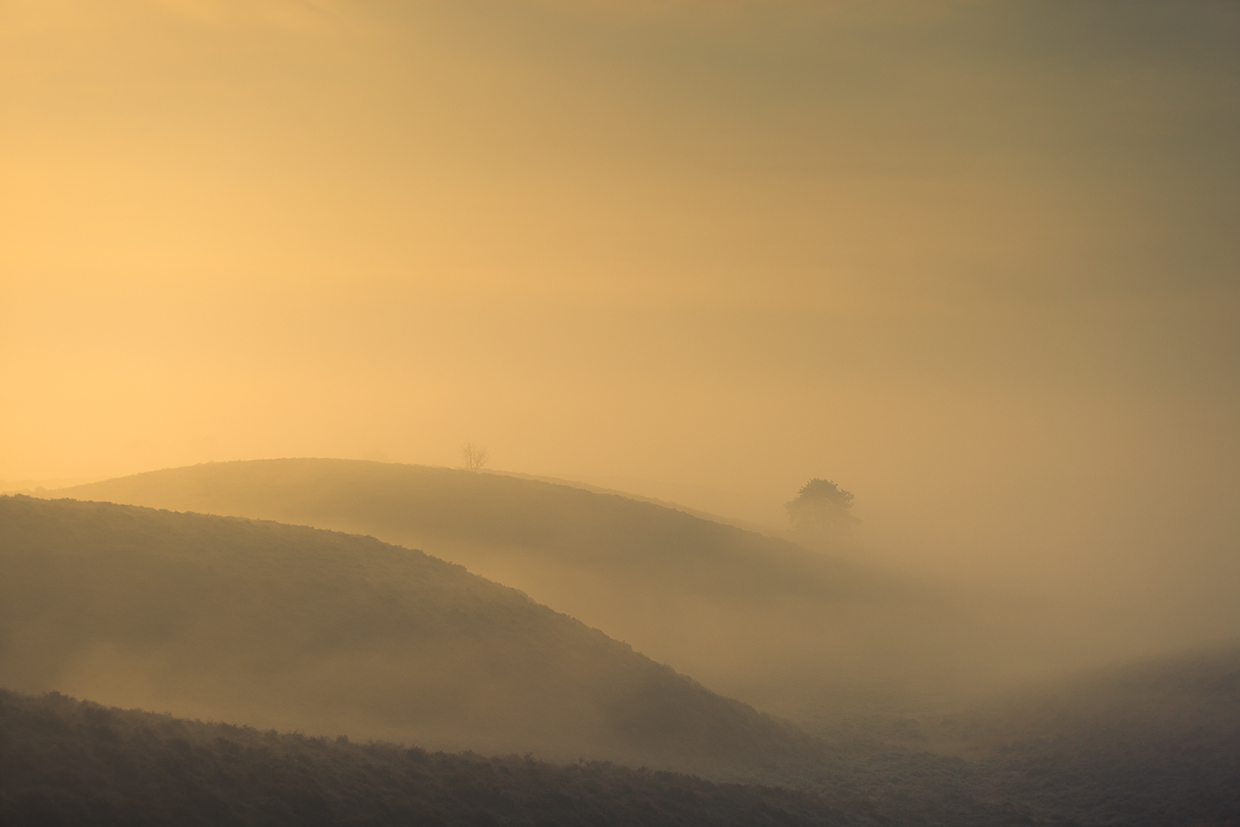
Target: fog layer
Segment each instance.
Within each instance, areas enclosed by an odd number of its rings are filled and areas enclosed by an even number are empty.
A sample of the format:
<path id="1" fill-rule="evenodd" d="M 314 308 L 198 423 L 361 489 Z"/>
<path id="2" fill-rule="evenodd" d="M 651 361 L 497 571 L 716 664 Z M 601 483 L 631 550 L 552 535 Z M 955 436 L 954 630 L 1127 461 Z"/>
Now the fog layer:
<path id="1" fill-rule="evenodd" d="M 538 754 L 568 760 L 584 757 L 753 777 L 781 778 L 782 767 L 822 760 L 821 743 L 736 701 L 725 699 L 596 630 L 443 561 L 366 538 L 269 523 L 162 512 L 116 505 L 3 497 L 0 508 L 0 685 L 28 692 L 63 691 L 109 703 L 320 734 L 394 739 L 429 747 Z"/>
<path id="2" fill-rule="evenodd" d="M 343 456 L 450 465 L 466 440 L 489 446 L 493 466 L 538 474 L 626 478 L 698 492 L 688 504 L 776 526 L 785 503 L 809 477 L 831 478 L 855 494 L 861 545 L 886 564 L 1139 606 L 1160 633 L 1177 642 L 1234 635 L 1240 577 L 1237 263 L 1240 13 L 1228 2 L 673 3 L 463 2 L 13 1 L 0 12 L 0 480 L 99 477 L 210 460 L 284 456 Z"/>
<path id="3" fill-rule="evenodd" d="M 694 677 L 711 689 L 816 728 L 850 725 L 860 717 L 901 715 L 963 701 L 1012 682 L 1149 650 L 1150 643 L 1085 607 L 944 588 L 657 505 L 540 481 L 458 470 L 355 461 L 299 459 L 210 464 L 146 473 L 62 491 L 73 498 L 264 519 L 369 535 L 453 561 L 632 645 L 637 651 Z"/>

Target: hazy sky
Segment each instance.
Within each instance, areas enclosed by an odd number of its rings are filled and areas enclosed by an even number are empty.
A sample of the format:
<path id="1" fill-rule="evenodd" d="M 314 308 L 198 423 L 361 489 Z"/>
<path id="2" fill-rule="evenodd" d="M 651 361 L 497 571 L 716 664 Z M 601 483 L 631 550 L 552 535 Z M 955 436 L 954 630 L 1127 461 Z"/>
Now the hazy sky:
<path id="1" fill-rule="evenodd" d="M 494 467 L 540 474 L 627 478 L 739 517 L 779 524 L 785 502 L 812 475 L 854 491 L 865 544 L 887 562 L 1060 586 L 1156 587 L 1219 627 L 1240 581 L 1240 6 L 1233 1 L 591 2 L 333 0 L 2 0 L 0 25 L 0 480 L 115 475 L 209 460 L 333 455 L 453 465 L 465 440 L 488 445 Z"/>

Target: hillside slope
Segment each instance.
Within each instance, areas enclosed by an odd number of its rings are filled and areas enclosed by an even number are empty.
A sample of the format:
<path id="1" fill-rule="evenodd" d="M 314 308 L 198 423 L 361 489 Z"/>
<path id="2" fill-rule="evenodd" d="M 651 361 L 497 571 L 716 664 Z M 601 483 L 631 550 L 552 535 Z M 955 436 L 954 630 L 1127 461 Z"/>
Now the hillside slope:
<path id="1" fill-rule="evenodd" d="M 737 701 L 727 700 L 593 629 L 454 565 L 370 538 L 284 525 L 115 505 L 0 497 L 0 686 L 31 692 L 55 689 L 109 703 L 317 733 L 416 741 L 431 748 L 528 752 L 558 758 L 601 758 L 726 775 L 783 778 L 782 764 L 809 761 L 820 747 L 809 738 Z"/>
<path id="2" fill-rule="evenodd" d="M 586 622 L 722 692 L 805 722 L 939 692 L 974 691 L 1054 656 L 1062 621 L 1042 607 L 950 592 L 808 551 L 788 542 L 706 520 L 667 507 L 544 481 L 439 468 L 344 460 L 292 459 L 208 464 L 149 473 L 67 489 L 60 496 L 259 518 L 372 535 L 388 542 L 426 549 Z"/>
<path id="3" fill-rule="evenodd" d="M 0 690 L 0 824 L 442 824 L 843 825 L 1100 825 L 1235 824 L 1240 817 L 1240 749 L 1235 691 L 1240 659 L 1234 651 L 1105 672 L 1013 698 L 948 726 L 955 740 L 984 738 L 990 753 L 972 763 L 895 750 L 853 764 L 842 779 L 825 779 L 821 795 L 760 787 L 715 784 L 687 776 L 583 761 L 561 766 L 514 756 L 448 755 L 388 744 L 308 737 L 101 707 L 53 694 L 34 698 Z M 1021 729 L 1034 724 L 1043 737 L 1022 741 Z"/>
<path id="4" fill-rule="evenodd" d="M 1030 685 L 947 716 L 906 723 L 892 740 L 901 745 L 967 757 L 976 775 L 971 789 L 978 797 L 1021 802 L 1043 816 L 1067 817 L 1087 823 L 1140 825 L 1240 823 L 1240 645 L 1217 649 L 1182 653 L 1118 667 L 1098 669 L 1057 680 Z"/>
<path id="5" fill-rule="evenodd" d="M 8 825 L 103 825 L 108 824 L 371 825 L 546 824 L 598 827 L 629 825 L 718 825 L 722 827 L 879 824 L 863 806 L 836 807 L 811 794 L 762 787 L 714 784 L 688 776 L 595 763 L 559 766 L 520 757 L 486 758 L 476 754 L 449 755 L 389 744 L 361 744 L 192 721 L 77 702 L 58 694 L 34 698 L 0 690 L 0 823 Z"/>
<path id="6" fill-rule="evenodd" d="M 720 784 L 685 775 L 589 761 L 558 766 L 523 756 L 450 755 L 384 743 L 359 743 L 214 723 L 210 724 L 75 701 L 58 694 L 30 697 L 0 690 L 0 824 L 13 825 L 261 824 L 266 825 L 545 825 L 605 827 L 622 825 L 747 827 L 813 825 L 848 827 L 949 824 L 961 827 L 1029 827 L 1038 823 L 1018 807 L 985 805 L 956 790 L 905 789 L 895 794 L 814 793 L 748 785 Z"/>
<path id="7" fill-rule="evenodd" d="M 1240 647 L 1186 654 L 1080 676 L 1065 684 L 1030 692 L 974 712 L 961 720 L 963 734 L 972 748 L 986 750 L 985 771 L 994 784 L 994 795 L 1036 801 L 1040 811 L 1066 814 L 1079 819 L 1142 825 L 1209 823 L 1240 824 Z"/>
<path id="8" fill-rule="evenodd" d="M 1102 824 L 1226 823 L 1240 813 L 1240 654 L 1235 649 L 1107 671 L 1026 690 L 946 718 L 900 722 L 859 742 L 820 743 L 716 695 L 570 619 L 451 565 L 370 539 L 260 522 L 101 504 L 0 497 L 0 685 L 29 692 L 53 688 L 114 703 L 318 734 L 392 738 L 424 747 L 625 760 L 734 778 L 761 778 L 819 790 L 865 823 L 1025 824 L 1042 820 Z M 36 709 L 38 736 L 73 735 L 67 740 L 40 741 L 44 766 L 69 767 L 58 755 L 87 762 L 42 784 L 44 792 L 68 787 L 107 800 L 113 782 L 74 787 L 85 773 L 127 771 L 149 760 L 141 754 L 104 760 L 116 750 L 109 723 L 78 711 L 67 729 L 48 719 Z M 157 746 L 143 728 L 120 739 L 182 769 L 191 752 L 211 779 L 230 758 L 214 746 L 176 733 Z M 336 781 L 306 781 L 304 764 L 319 762 L 322 741 L 263 757 L 259 770 L 322 792 Z M 567 792 L 544 776 L 540 793 L 575 796 L 603 782 L 572 777 Z M 716 794 L 674 783 L 672 797 Z M 390 749 L 379 773 L 401 772 Z M 622 791 L 639 783 L 624 775 Z"/>

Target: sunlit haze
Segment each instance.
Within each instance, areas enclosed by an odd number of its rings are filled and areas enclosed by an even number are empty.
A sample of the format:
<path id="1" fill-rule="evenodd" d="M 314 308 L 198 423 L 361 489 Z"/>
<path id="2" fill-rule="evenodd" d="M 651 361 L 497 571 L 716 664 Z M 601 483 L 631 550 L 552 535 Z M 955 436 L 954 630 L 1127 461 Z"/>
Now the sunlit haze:
<path id="1" fill-rule="evenodd" d="M 457 467 L 464 443 L 487 446 L 491 469 L 581 481 L 665 500 L 778 532 L 788 527 L 784 506 L 812 476 L 853 491 L 859 525 L 847 554 L 895 570 L 1008 589 L 1141 606 L 1152 648 L 1233 638 L 1240 628 L 1240 82 L 1240 6 L 1223 0 L 830 2 L 608 2 L 319 0 L 5 0 L 0 9 L 0 491 L 222 460 L 326 456 Z"/>

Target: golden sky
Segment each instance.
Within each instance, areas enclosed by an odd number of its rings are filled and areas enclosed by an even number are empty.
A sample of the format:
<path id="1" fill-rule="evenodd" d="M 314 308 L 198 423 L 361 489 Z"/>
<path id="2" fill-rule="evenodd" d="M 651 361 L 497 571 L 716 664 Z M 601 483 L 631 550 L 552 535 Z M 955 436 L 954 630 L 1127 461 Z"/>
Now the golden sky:
<path id="1" fill-rule="evenodd" d="M 1217 629 L 1236 618 L 1219 607 L 1240 582 L 1240 290 L 1240 6 L 1223 0 L 827 2 L 589 2 L 332 0 L 4 0 L 0 23 L 0 480 L 108 476 L 210 460 L 334 455 L 453 465 L 464 441 L 485 444 L 497 469 L 620 480 L 742 518 L 778 525 L 784 503 L 809 476 L 832 478 L 855 493 L 863 544 L 887 563 L 1049 585 L 1158 590 L 1200 604 Z"/>

